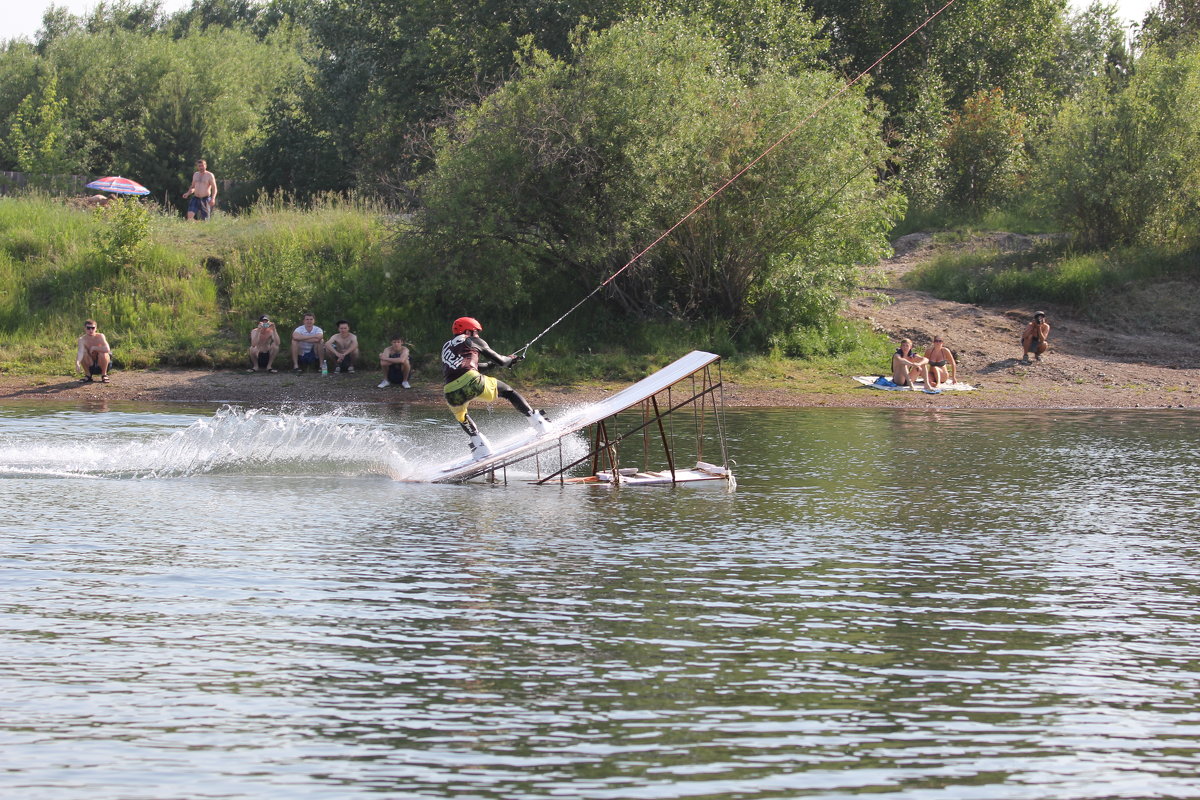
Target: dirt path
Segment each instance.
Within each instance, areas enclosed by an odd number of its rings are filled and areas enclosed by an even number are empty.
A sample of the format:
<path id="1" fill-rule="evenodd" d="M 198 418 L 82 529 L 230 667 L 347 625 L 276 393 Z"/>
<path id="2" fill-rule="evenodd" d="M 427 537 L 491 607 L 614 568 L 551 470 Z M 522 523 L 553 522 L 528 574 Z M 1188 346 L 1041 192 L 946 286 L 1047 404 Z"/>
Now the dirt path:
<path id="1" fill-rule="evenodd" d="M 1200 341 L 1194 333 L 1200 322 L 1200 284 L 1173 282 L 1131 292 L 1131 308 L 1164 308 L 1163 320 L 1139 333 L 1123 333 L 1134 326 L 1120 323 L 1119 309 L 1108 315 L 1119 322 L 1104 327 L 1057 308 L 1045 306 L 1052 327 L 1050 351 L 1041 363 L 1021 364 L 1019 334 L 1035 308 L 998 309 L 942 301 L 920 292 L 897 287 L 899 277 L 930 258 L 936 247 L 928 234 L 913 234 L 896 242 L 896 256 L 879 264 L 878 281 L 850 303 L 849 316 L 867 320 L 894 340 L 911 337 L 920 351 L 940 332 L 957 357 L 960 378 L 981 388 L 974 392 L 950 392 L 936 396 L 919 393 L 876 391 L 845 379 L 845 388 L 830 393 L 726 383 L 723 399 L 732 407 L 1078 408 L 1200 407 Z M 231 403 L 248 405 L 297 404 L 401 404 L 443 407 L 438 375 L 416 375 L 413 390 L 378 389 L 379 373 L 373 370 L 352 375 L 247 374 L 235 371 L 161 370 L 117 372 L 109 384 L 85 383 L 63 376 L 0 376 L 0 402 L 47 401 L 93 404 L 114 402 Z M 598 398 L 624 387 L 532 387 L 515 379 L 516 387 L 537 406 L 555 407 Z M 1033 237 L 994 233 L 967 246 L 985 245 L 1011 250 L 1035 246 Z"/>

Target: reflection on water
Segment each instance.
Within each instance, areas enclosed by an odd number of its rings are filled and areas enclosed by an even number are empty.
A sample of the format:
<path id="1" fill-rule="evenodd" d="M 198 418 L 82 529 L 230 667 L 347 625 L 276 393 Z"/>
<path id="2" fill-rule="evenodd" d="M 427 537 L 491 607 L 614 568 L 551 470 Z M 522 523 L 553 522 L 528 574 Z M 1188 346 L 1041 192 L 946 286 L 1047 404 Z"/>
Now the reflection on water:
<path id="1" fill-rule="evenodd" d="M 0 411 L 1 672 L 0 677 L 0 796 L 72 798 L 343 798 L 347 797 L 610 798 L 736 797 L 1079 798 L 1199 796 L 1200 640 L 1196 417 L 1186 413 L 1079 412 L 737 411 L 728 416 L 740 489 L 444 486 L 398 482 L 388 476 L 461 449 L 461 434 L 441 417 L 222 411 L 222 415 Z"/>

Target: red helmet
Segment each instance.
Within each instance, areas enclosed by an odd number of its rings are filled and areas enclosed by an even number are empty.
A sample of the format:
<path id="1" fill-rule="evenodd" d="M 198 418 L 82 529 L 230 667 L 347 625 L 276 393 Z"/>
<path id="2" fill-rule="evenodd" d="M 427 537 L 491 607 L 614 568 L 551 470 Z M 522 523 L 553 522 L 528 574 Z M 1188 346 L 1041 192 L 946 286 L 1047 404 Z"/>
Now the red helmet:
<path id="1" fill-rule="evenodd" d="M 452 331 L 454 335 L 459 335 L 473 331 L 482 331 L 482 326 L 476 319 L 469 317 L 462 317 L 455 320 L 452 325 Z"/>

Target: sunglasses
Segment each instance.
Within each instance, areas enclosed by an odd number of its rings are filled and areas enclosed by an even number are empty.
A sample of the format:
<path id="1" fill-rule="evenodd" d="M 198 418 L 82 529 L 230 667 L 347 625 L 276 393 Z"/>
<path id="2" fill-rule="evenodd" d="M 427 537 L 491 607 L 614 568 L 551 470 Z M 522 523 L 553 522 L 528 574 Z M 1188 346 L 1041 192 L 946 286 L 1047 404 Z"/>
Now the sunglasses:
<path id="1" fill-rule="evenodd" d="M 92 325 L 89 325 L 85 326 L 85 329 L 95 329 L 96 326 Z"/>

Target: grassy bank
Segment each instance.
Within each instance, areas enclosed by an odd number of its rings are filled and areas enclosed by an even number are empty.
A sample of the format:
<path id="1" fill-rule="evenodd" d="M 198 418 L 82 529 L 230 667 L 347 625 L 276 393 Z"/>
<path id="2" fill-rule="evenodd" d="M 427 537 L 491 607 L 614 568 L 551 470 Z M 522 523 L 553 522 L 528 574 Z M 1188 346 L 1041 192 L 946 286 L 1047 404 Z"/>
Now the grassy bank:
<path id="1" fill-rule="evenodd" d="M 1172 252 L 1145 248 L 1128 248 L 1099 252 L 1075 253 L 1067 243 L 1050 243 L 1040 248 L 1019 254 L 991 249 L 948 250 L 905 276 L 905 285 L 954 302 L 981 304 L 1055 304 L 1082 311 L 1116 302 L 1133 288 L 1168 279 L 1200 277 L 1199 254 L 1193 250 Z"/>
<path id="2" fill-rule="evenodd" d="M 63 373 L 73 369 L 74 343 L 86 318 L 95 318 L 113 346 L 118 368 L 197 367 L 238 368 L 244 366 L 249 331 L 260 313 L 270 314 L 285 339 L 307 309 L 328 333 L 340 317 L 350 320 L 369 359 L 396 333 L 409 338 L 418 361 L 435 362 L 450 319 L 473 310 L 441 307 L 402 276 L 415 274 L 397 243 L 402 222 L 367 204 L 328 199 L 302 209 L 267 199 L 238 217 L 219 214 L 210 222 L 190 224 L 135 201 L 117 203 L 100 212 L 76 208 L 47 197 L 0 198 L 0 371 L 12 374 Z M 535 345 L 522 372 L 530 379 L 553 384 L 633 380 L 689 348 L 719 351 L 743 379 L 781 385 L 798 380 L 817 380 L 835 362 L 842 370 L 884 362 L 889 344 L 860 325 L 848 323 L 827 331 L 784 330 L 770 353 L 744 352 L 727 326 L 652 322 L 631 323 L 607 317 L 601 304 L 591 301 Z M 581 298 L 571 295 L 554 308 L 515 312 L 509 318 L 483 321 L 495 347 L 511 352 L 529 341 Z"/>

